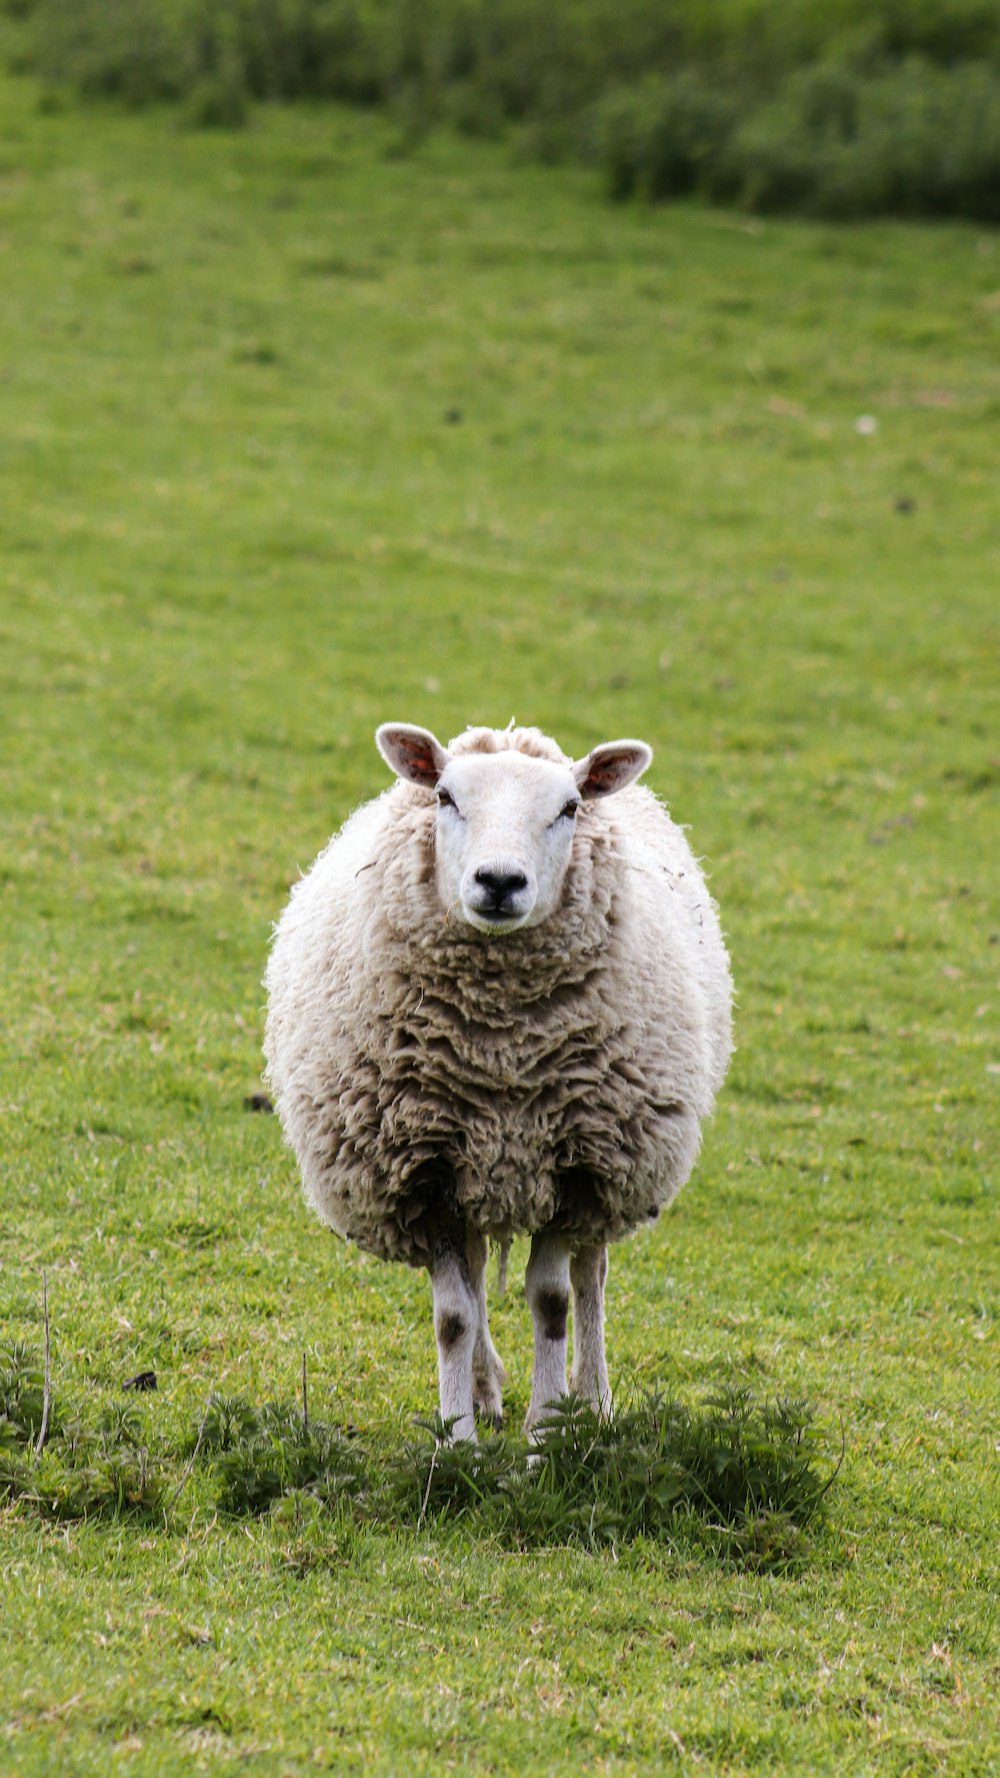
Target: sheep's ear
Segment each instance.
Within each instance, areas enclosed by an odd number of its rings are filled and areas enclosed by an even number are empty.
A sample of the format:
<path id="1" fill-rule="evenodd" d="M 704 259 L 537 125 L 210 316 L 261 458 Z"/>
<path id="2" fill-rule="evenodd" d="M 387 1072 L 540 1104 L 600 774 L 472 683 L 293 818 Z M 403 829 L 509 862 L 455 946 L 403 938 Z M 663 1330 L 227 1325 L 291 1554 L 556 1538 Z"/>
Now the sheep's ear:
<path id="1" fill-rule="evenodd" d="M 386 762 L 399 777 L 427 788 L 435 786 L 449 759 L 449 755 L 431 732 L 413 725 L 394 723 L 387 723 L 379 726 L 375 737 L 378 748 Z"/>
<path id="2" fill-rule="evenodd" d="M 584 758 L 575 763 L 572 769 L 583 800 L 607 796 L 623 789 L 641 775 L 652 761 L 652 750 L 643 741 L 625 739 L 600 744 Z"/>

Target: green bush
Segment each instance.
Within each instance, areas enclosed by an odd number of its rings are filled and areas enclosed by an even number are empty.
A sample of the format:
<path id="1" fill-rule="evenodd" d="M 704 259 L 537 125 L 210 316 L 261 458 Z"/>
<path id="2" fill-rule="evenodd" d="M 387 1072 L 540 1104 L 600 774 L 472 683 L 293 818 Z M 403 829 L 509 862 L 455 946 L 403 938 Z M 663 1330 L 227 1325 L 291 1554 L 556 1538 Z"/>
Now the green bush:
<path id="1" fill-rule="evenodd" d="M 684 70 L 672 78 L 650 78 L 635 88 L 620 88 L 595 107 L 591 136 L 596 156 L 603 168 L 610 196 L 621 201 L 636 193 L 653 200 L 665 200 L 696 192 L 726 195 L 732 176 L 728 168 L 728 147 L 739 116 L 736 99 L 698 70 Z"/>
<path id="2" fill-rule="evenodd" d="M 247 103 L 253 99 L 323 97 L 370 104 L 385 96 L 380 61 L 382 46 L 380 33 L 364 22 L 355 0 L 216 0 L 206 5 L 197 0 L 76 0 L 71 9 L 61 0 L 36 0 L 30 25 L 34 65 L 46 79 L 71 83 L 83 97 L 111 97 L 132 105 L 183 98 L 198 121 L 231 124 L 242 120 Z"/>
<path id="3" fill-rule="evenodd" d="M 796 209 L 833 218 L 859 218 L 885 214 L 939 215 L 962 214 L 988 221 L 1000 220 L 1000 83 L 991 68 L 981 63 L 943 69 L 912 59 L 890 73 L 856 78 L 845 67 L 821 67 L 799 73 L 779 101 L 762 109 L 739 128 L 731 152 L 739 174 L 738 198 L 748 207 L 759 210 Z"/>
<path id="4" fill-rule="evenodd" d="M 765 212 L 793 210 L 833 218 L 863 218 L 882 214 L 965 215 L 992 222 L 1000 218 L 1000 81 L 987 63 L 963 64 L 947 70 L 914 58 L 890 70 L 870 73 L 859 70 L 853 57 L 819 63 L 794 74 L 777 98 L 759 102 L 721 88 L 702 72 L 690 70 L 611 93 L 595 108 L 590 142 L 612 198 L 672 199 L 691 192 Z"/>
<path id="5" fill-rule="evenodd" d="M 83 97 L 113 97 L 139 107 L 161 98 L 180 98 L 195 72 L 190 50 L 171 8 L 158 0 L 103 0 L 100 5 L 88 0 L 73 8 L 58 4 L 58 0 L 45 0 L 33 10 L 32 33 L 36 66 L 45 79 L 70 81 Z"/>

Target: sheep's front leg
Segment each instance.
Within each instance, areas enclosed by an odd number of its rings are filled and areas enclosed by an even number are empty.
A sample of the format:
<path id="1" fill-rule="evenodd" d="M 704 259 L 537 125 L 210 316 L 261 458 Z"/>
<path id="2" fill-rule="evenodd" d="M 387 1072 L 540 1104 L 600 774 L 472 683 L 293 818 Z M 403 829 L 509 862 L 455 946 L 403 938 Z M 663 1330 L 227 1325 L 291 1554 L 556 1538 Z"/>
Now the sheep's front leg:
<path id="1" fill-rule="evenodd" d="M 606 1362 L 604 1332 L 604 1288 L 607 1272 L 607 1249 L 604 1245 L 581 1248 L 573 1257 L 570 1268 L 573 1297 L 574 1341 L 571 1387 L 574 1393 L 590 1403 L 596 1412 L 606 1418 L 610 1417 L 612 1404 Z"/>
<path id="2" fill-rule="evenodd" d="M 525 1425 L 529 1435 L 544 1416 L 545 1410 L 566 1393 L 567 1326 L 569 1302 L 569 1248 L 563 1238 L 549 1231 L 533 1236 L 525 1278 L 525 1289 L 534 1325 L 534 1367 L 532 1393 Z"/>
<path id="3" fill-rule="evenodd" d="M 473 1358 L 478 1326 L 478 1306 L 463 1242 L 449 1236 L 442 1236 L 435 1244 L 430 1269 L 438 1364 L 441 1419 L 452 1423 L 451 1436 L 457 1439 L 475 1439 L 473 1403 Z"/>
<path id="4" fill-rule="evenodd" d="M 477 1317 L 472 1366 L 474 1409 L 482 1420 L 497 1429 L 502 1423 L 502 1386 L 505 1374 L 503 1365 L 493 1344 L 489 1329 L 486 1297 L 487 1239 L 477 1231 L 469 1230 L 467 1234 L 466 1250 L 469 1273 L 476 1301 Z"/>

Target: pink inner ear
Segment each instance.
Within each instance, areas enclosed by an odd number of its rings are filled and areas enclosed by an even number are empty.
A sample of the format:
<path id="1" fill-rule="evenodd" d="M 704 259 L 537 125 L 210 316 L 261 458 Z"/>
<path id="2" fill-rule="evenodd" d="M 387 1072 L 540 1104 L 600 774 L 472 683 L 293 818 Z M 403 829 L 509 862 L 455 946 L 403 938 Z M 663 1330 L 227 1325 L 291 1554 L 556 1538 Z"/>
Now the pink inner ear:
<path id="1" fill-rule="evenodd" d="M 429 746 L 414 739 L 400 738 L 396 742 L 397 750 L 402 756 L 410 772 L 422 778 L 436 779 L 439 773 Z"/>
<path id="2" fill-rule="evenodd" d="M 624 788 L 635 780 L 650 763 L 650 751 L 643 745 L 624 743 L 619 746 L 596 749 L 586 762 L 586 774 L 580 782 L 581 793 L 584 799 L 609 795 Z"/>
<path id="3" fill-rule="evenodd" d="M 620 780 L 623 775 L 621 763 L 618 759 L 597 761 L 588 773 L 586 783 L 595 787 L 611 788 Z"/>
<path id="4" fill-rule="evenodd" d="M 376 743 L 385 760 L 399 777 L 427 788 L 433 788 L 447 762 L 447 754 L 431 733 L 404 725 L 382 724 L 376 733 Z"/>
<path id="5" fill-rule="evenodd" d="M 397 741 L 400 752 L 413 772 L 431 772 L 435 769 L 431 757 L 431 749 L 422 746 L 419 741 Z"/>

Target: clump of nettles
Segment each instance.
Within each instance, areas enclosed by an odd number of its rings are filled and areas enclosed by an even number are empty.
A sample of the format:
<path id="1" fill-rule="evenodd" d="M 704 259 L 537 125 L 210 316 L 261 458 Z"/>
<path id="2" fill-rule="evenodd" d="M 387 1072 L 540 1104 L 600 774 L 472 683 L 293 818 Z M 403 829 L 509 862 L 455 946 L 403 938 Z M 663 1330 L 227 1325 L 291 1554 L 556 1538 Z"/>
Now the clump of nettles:
<path id="1" fill-rule="evenodd" d="M 786 1566 L 805 1556 L 842 1454 L 803 1401 L 763 1400 L 746 1388 L 728 1388 L 695 1407 L 654 1393 L 635 1393 L 609 1423 L 572 1395 L 553 1407 L 530 1447 L 511 1435 L 490 1434 L 479 1444 L 448 1440 L 449 1427 L 436 1418 L 417 1423 L 402 1443 L 395 1434 L 364 1440 L 353 1430 L 309 1417 L 299 1406 L 275 1401 L 257 1407 L 241 1396 L 214 1394 L 180 1449 L 151 1454 L 142 1414 L 129 1403 L 108 1403 L 95 1420 L 52 1403 L 46 1448 L 36 1457 L 45 1383 L 37 1358 L 23 1342 L 0 1348 L 0 1500 L 20 1500 L 24 1509 L 60 1519 L 110 1517 L 169 1523 L 190 1475 L 197 1467 L 218 1511 L 234 1516 L 262 1515 L 308 1523 L 321 1542 L 328 1522 L 342 1545 L 367 1525 L 417 1532 L 458 1526 L 514 1549 L 573 1544 L 595 1549 L 646 1540 L 685 1550 L 700 1549 L 753 1566 Z"/>
<path id="2" fill-rule="evenodd" d="M 366 1449 L 347 1431 L 307 1420 L 298 1410 L 271 1403 L 257 1411 L 239 1397 L 215 1402 L 201 1429 L 201 1450 L 215 1473 L 218 1507 L 231 1513 L 287 1514 L 289 1503 L 321 1503 L 357 1524 L 373 1522 L 398 1528 L 444 1527 L 458 1521 L 515 1549 L 572 1543 L 590 1547 L 622 1544 L 644 1538 L 672 1545 L 698 1545 L 757 1565 L 785 1565 L 806 1553 L 808 1529 L 816 1520 L 839 1464 L 828 1435 L 815 1424 L 807 1404 L 785 1400 L 760 1401 L 747 1389 L 729 1389 L 696 1408 L 655 1395 L 641 1395 L 608 1422 L 570 1395 L 553 1408 L 530 1451 L 521 1441 L 495 1434 L 476 1445 L 447 1441 L 448 1428 L 437 1419 L 419 1423 L 401 1446 Z"/>
<path id="3" fill-rule="evenodd" d="M 214 1396 L 191 1444 L 214 1471 L 219 1508 L 232 1514 L 261 1513 L 286 1497 L 303 1492 L 326 1504 L 360 1500 L 365 1493 L 369 1458 L 347 1434 L 322 1422 L 311 1421 L 295 1406 L 271 1402 L 257 1409 L 240 1396 Z"/>
<path id="4" fill-rule="evenodd" d="M 140 1414 L 125 1404 L 111 1402 L 91 1421 L 79 1413 L 64 1413 L 57 1398 L 51 1401 L 44 1450 L 37 1449 L 43 1421 L 44 1373 L 36 1354 L 22 1341 L 0 1347 L 0 1500 L 20 1500 L 47 1516 L 62 1519 L 104 1517 L 149 1519 L 162 1516 L 165 1487 L 161 1465 L 152 1458 Z"/>

